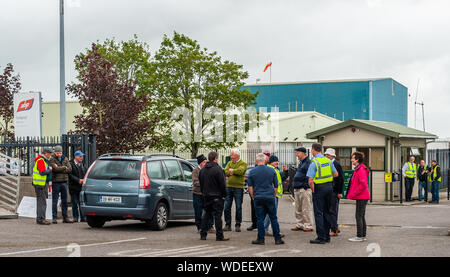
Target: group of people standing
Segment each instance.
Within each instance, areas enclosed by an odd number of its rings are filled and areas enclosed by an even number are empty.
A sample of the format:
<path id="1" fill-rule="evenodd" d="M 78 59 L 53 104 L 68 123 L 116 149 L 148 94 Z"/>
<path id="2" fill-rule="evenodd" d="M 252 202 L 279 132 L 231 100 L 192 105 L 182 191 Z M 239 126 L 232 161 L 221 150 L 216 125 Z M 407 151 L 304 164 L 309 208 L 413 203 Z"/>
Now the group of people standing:
<path id="1" fill-rule="evenodd" d="M 441 180 L 441 174 L 440 167 L 436 160 L 432 160 L 431 166 L 426 166 L 425 161 L 421 160 L 418 167 L 415 163 L 415 157 L 411 156 L 408 162 L 405 163 L 402 168 L 402 174 L 405 179 L 405 194 L 406 202 L 412 202 L 412 194 L 416 178 L 419 182 L 418 195 L 418 200 L 428 202 L 428 184 L 431 184 L 431 188 L 432 200 L 429 202 L 432 203 L 439 204 L 439 195 Z"/>
<path id="2" fill-rule="evenodd" d="M 86 171 L 83 161 L 84 154 L 80 151 L 75 151 L 73 160 L 69 161 L 67 157 L 63 155 L 63 150 L 61 146 L 57 146 L 53 149 L 49 148 L 44 148 L 41 155 L 38 155 L 35 159 L 35 165 L 33 169 L 32 183 L 35 189 L 37 204 L 36 209 L 37 215 L 36 220 L 37 224 L 46 225 L 57 224 L 58 206 L 59 198 L 61 201 L 61 210 L 63 219 L 62 223 L 72 223 L 80 221 L 82 222 L 86 221 L 86 217 L 82 213 L 80 207 L 80 194 Z M 50 182 L 52 189 L 52 223 L 46 220 L 47 201 Z M 69 192 L 71 199 L 73 219 L 68 216 L 68 203 L 67 198 Z"/>
<path id="3" fill-rule="evenodd" d="M 290 230 L 295 231 L 312 232 L 315 224 L 317 237 L 309 242 L 313 244 L 325 244 L 330 242 L 330 236 L 337 236 L 340 232 L 338 225 L 339 202 L 343 195 L 343 177 L 342 168 L 336 158 L 335 150 L 330 148 L 322 155 L 322 145 L 318 143 L 313 143 L 311 152 L 314 157 L 310 160 L 305 147 L 295 148 L 299 163 L 293 182 L 295 201 L 295 216 L 298 224 Z M 218 163 L 218 153 L 210 152 L 207 159 L 202 155 L 197 157 L 198 167 L 193 171 L 195 221 L 201 240 L 206 240 L 207 233 L 216 233 L 216 241 L 226 241 L 230 239 L 224 237 L 224 231 L 231 231 L 231 205 L 235 202 L 236 210 L 234 231 L 241 232 L 242 214 L 242 206 L 247 165 L 240 157 L 239 149 L 232 149 L 230 159 L 224 170 Z M 256 155 L 256 167 L 252 168 L 248 174 L 248 189 L 251 200 L 252 216 L 252 224 L 247 231 L 258 229 L 257 237 L 252 244 L 265 244 L 265 236 L 273 236 L 276 244 L 284 244 L 283 235 L 280 230 L 277 215 L 278 201 L 283 197 L 283 189 L 282 182 L 289 176 L 285 165 L 281 173 L 278 169 L 279 159 L 267 151 Z M 346 192 L 347 199 L 356 200 L 356 210 L 355 215 L 357 226 L 357 236 L 349 241 L 366 241 L 366 234 L 365 209 L 370 196 L 368 186 L 369 169 L 363 164 L 364 154 L 356 151 L 352 156 L 352 162 L 355 168 Z M 225 227 L 222 226 L 222 216 L 224 212 Z M 270 223 L 272 230 L 271 234 L 268 229 Z"/>

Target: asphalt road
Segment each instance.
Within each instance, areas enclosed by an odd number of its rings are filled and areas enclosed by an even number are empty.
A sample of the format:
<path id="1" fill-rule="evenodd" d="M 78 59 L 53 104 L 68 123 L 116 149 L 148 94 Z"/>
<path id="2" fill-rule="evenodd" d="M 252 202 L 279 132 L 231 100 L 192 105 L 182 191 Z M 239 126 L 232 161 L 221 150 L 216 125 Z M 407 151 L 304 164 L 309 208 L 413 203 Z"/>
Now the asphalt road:
<path id="1" fill-rule="evenodd" d="M 193 220 L 187 221 L 170 222 L 168 228 L 161 232 L 147 230 L 144 224 L 139 221 L 119 221 L 107 222 L 102 229 L 92 229 L 86 223 L 64 224 L 46 226 L 36 225 L 34 219 L 26 218 L 0 220 L 0 257 L 80 256 L 85 257 L 166 257 L 170 256 L 183 257 L 189 256 L 214 257 L 288 257 L 316 256 L 333 257 L 337 256 L 350 257 L 355 256 L 366 257 L 371 255 L 408 257 L 415 256 L 450 256 L 450 238 L 448 234 L 450 227 L 450 203 L 443 201 L 440 205 L 426 204 L 407 206 L 391 206 L 369 205 L 366 214 L 368 227 L 367 241 L 361 243 L 349 242 L 348 238 L 355 236 L 354 217 L 355 206 L 351 204 L 340 204 L 340 221 L 342 232 L 339 237 L 333 238 L 330 244 L 322 245 L 310 245 L 309 240 L 315 238 L 315 233 L 308 233 L 289 231 L 295 224 L 294 212 L 292 202 L 286 196 L 280 201 L 279 214 L 280 227 L 285 236 L 285 245 L 276 246 L 272 237 L 267 237 L 265 246 L 252 246 L 251 241 L 256 238 L 256 230 L 251 232 L 245 230 L 250 224 L 249 199 L 246 195 L 244 202 L 242 232 L 225 232 L 226 236 L 232 239 L 227 242 L 216 242 L 214 235 L 209 234 L 207 241 L 200 241 Z"/>

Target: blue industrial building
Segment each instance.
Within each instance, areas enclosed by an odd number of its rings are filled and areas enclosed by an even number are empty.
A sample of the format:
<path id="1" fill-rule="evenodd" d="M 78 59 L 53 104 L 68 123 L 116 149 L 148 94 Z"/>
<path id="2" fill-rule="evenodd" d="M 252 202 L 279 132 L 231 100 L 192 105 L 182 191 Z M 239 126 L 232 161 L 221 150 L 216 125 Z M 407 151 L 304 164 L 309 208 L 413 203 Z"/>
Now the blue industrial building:
<path id="1" fill-rule="evenodd" d="M 393 122 L 407 126 L 408 116 L 408 89 L 404 86 L 391 78 L 376 78 L 372 79 L 350 80 L 343 80 L 308 82 L 278 83 L 247 85 L 243 87 L 253 93 L 259 91 L 256 108 L 265 107 L 270 111 L 270 107 L 278 107 L 280 112 L 309 111 L 316 111 L 343 121 L 351 119 L 358 119 Z"/>

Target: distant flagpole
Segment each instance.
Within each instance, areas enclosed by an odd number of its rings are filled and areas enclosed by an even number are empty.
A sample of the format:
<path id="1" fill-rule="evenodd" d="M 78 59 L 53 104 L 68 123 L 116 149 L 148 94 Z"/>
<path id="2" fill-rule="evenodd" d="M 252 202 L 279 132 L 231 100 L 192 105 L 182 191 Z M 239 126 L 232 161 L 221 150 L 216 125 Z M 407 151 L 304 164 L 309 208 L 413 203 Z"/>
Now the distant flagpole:
<path id="1" fill-rule="evenodd" d="M 266 72 L 267 69 L 269 69 L 269 83 L 271 83 L 271 72 L 272 62 L 270 62 L 267 64 L 266 65 L 263 71 L 264 72 Z"/>
<path id="2" fill-rule="evenodd" d="M 270 66 L 269 79 L 269 83 L 271 83 L 271 70 L 272 66 Z"/>

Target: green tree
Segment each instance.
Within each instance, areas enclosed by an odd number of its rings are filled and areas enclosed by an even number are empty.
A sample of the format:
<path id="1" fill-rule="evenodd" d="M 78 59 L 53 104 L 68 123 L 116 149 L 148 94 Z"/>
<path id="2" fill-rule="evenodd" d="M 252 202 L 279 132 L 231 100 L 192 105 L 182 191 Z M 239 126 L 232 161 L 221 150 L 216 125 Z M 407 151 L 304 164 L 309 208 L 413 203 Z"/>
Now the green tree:
<path id="1" fill-rule="evenodd" d="M 196 157 L 200 148 L 219 149 L 237 146 L 236 142 L 207 141 L 204 136 L 211 131 L 212 125 L 223 122 L 224 118 L 216 120 L 203 116 L 208 108 L 215 107 L 222 112 L 233 106 L 246 109 L 251 105 L 256 104 L 257 93 L 253 94 L 247 90 L 242 89 L 244 79 L 248 78 L 248 73 L 243 70 L 243 66 L 230 61 L 224 60 L 215 52 L 210 52 L 205 48 L 201 48 L 198 42 L 182 34 L 175 32 L 171 38 L 165 35 L 159 49 L 154 55 L 150 67 L 146 68 L 148 79 L 142 80 L 141 86 L 146 90 L 140 90 L 139 93 L 151 93 L 152 97 L 148 104 L 148 116 L 152 118 L 159 116 L 160 121 L 156 130 L 156 136 L 160 138 L 154 148 L 166 150 L 175 149 L 191 151 L 192 159 Z M 181 107 L 188 111 L 191 117 L 182 128 L 188 129 L 190 138 L 180 141 L 174 140 L 173 131 L 180 122 L 181 117 L 173 115 L 176 110 Z M 201 118 L 201 125 L 195 125 L 194 117 L 199 117 L 199 113 Z M 227 131 L 230 132 L 230 128 L 224 127 L 223 131 L 225 139 Z M 210 133 L 216 135 L 221 131 L 216 129 Z M 194 136 L 201 133 L 200 141 Z M 246 124 L 245 129 L 250 128 L 250 124 Z"/>

